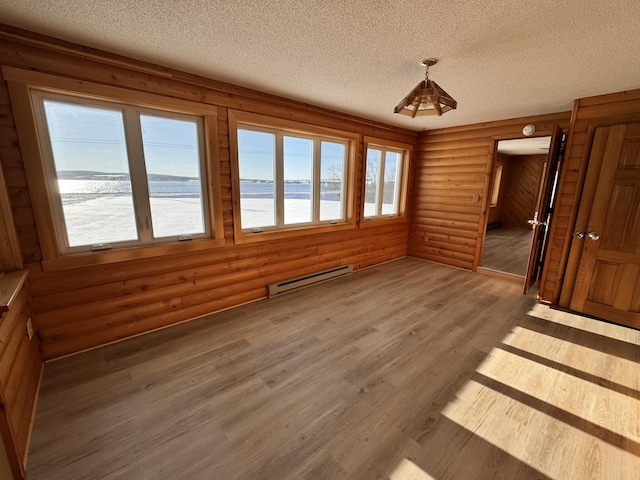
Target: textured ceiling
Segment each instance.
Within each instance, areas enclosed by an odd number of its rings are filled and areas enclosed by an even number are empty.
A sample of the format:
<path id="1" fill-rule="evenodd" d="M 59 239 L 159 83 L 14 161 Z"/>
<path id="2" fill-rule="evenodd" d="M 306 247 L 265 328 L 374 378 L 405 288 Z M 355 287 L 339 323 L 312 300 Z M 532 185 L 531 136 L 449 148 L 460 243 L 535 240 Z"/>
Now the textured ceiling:
<path id="1" fill-rule="evenodd" d="M 537 0 L 528 2 L 517 0 L 384 0 L 163 0 L 0 0 L 0 22 L 151 62 L 391 124 L 419 130 L 570 110 L 574 99 L 640 87 L 640 2 L 636 0 Z M 458 101 L 458 109 L 438 117 L 411 118 L 392 114 L 394 106 L 425 76 L 419 61 L 428 56 L 441 60 L 430 70 L 430 77 Z"/>

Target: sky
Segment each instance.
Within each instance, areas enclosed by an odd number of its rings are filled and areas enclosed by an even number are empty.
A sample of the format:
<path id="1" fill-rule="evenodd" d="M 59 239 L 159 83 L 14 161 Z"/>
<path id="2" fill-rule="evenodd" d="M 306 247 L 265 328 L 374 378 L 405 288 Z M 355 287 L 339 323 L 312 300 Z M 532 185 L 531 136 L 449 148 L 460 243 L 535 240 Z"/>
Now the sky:
<path id="1" fill-rule="evenodd" d="M 276 138 L 274 134 L 243 129 L 238 129 L 238 142 L 240 173 L 240 179 L 274 180 L 274 162 Z M 283 138 L 284 160 L 284 180 L 310 180 L 312 171 L 313 140 L 288 135 Z M 341 172 L 346 154 L 346 148 L 344 144 L 327 141 L 321 141 L 321 179 L 335 179 L 335 170 L 339 168 Z"/>
<path id="2" fill-rule="evenodd" d="M 122 110 L 45 100 L 44 106 L 57 171 L 77 170 L 110 173 L 129 173 Z M 143 138 L 144 156 L 148 173 L 192 177 L 199 177 L 198 122 L 192 121 L 140 114 L 140 125 Z M 238 138 L 240 177 L 246 179 L 274 180 L 275 134 L 239 129 Z M 312 176 L 314 140 L 288 135 L 283 139 L 285 180 L 310 180 Z M 321 180 L 334 179 L 341 174 L 346 153 L 346 145 L 337 142 L 321 141 Z"/>
<path id="3" fill-rule="evenodd" d="M 75 170 L 94 171 L 108 173 L 125 173 L 129 171 L 125 142 L 123 115 L 120 110 L 85 106 L 45 100 L 45 111 L 52 144 L 55 165 L 58 171 Z M 148 173 L 192 177 L 199 177 L 198 121 L 180 120 L 158 116 L 140 115 L 140 122 L 142 130 L 145 160 Z"/>

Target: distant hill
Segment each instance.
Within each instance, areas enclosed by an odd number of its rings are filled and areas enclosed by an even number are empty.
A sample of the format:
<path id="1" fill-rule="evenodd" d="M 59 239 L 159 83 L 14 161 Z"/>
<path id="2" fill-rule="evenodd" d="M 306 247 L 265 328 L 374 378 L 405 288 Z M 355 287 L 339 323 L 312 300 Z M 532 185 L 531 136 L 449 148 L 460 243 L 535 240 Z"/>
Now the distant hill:
<path id="1" fill-rule="evenodd" d="M 59 171 L 57 173 L 58 179 L 92 180 L 116 180 L 125 181 L 129 180 L 129 173 L 110 173 L 91 171 Z M 197 181 L 198 179 L 194 177 L 190 177 L 156 174 L 148 174 L 149 181 Z"/>

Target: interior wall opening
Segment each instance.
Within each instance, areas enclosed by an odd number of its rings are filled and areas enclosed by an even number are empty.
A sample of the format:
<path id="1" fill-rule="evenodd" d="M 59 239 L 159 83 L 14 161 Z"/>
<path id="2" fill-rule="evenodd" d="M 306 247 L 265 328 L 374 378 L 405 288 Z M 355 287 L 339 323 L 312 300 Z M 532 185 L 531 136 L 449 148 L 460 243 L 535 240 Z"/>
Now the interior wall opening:
<path id="1" fill-rule="evenodd" d="M 489 270 L 524 280 L 531 253 L 533 235 L 532 222 L 544 220 L 535 218 L 545 172 L 551 137 L 541 137 L 498 141 L 490 185 L 485 237 L 479 268 Z"/>

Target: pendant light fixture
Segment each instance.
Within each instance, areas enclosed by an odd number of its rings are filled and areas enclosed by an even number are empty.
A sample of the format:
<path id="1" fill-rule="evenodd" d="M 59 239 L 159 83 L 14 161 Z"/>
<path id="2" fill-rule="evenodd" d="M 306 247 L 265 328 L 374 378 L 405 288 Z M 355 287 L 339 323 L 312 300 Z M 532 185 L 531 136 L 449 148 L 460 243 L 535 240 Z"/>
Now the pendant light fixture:
<path id="1" fill-rule="evenodd" d="M 394 113 L 399 114 L 407 115 L 412 117 L 428 115 L 441 115 L 457 107 L 457 102 L 436 83 L 429 79 L 429 68 L 437 63 L 437 59 L 429 58 L 422 61 L 421 65 L 426 67 L 426 74 L 425 79 L 416 86 L 394 109 Z"/>

